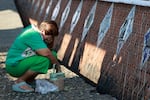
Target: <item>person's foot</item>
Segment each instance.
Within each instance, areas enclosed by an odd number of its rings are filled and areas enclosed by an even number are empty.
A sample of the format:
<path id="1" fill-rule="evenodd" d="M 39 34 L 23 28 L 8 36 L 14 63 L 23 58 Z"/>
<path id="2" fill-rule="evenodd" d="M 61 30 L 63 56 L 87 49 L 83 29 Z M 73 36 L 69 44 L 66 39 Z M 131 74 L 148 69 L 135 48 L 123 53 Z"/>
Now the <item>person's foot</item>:
<path id="1" fill-rule="evenodd" d="M 16 83 L 13 85 L 12 84 L 12 89 L 17 92 L 33 92 L 34 90 L 30 85 L 23 81 L 22 82 Z"/>

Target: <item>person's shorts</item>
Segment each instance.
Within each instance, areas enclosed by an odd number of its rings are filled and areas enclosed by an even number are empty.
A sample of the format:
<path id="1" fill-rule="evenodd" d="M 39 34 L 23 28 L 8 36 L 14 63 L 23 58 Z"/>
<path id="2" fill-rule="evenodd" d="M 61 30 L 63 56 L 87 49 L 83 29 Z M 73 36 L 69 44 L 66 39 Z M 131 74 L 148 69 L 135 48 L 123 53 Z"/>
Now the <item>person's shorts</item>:
<path id="1" fill-rule="evenodd" d="M 25 60 L 20 61 L 20 63 L 15 66 L 6 65 L 6 70 L 10 75 L 15 77 L 19 77 L 24 74 L 27 70 L 29 70 L 43 74 L 47 73 L 48 69 L 52 68 L 52 64 L 51 62 L 47 57 L 41 56 L 36 55 L 36 56 L 29 57 L 24 59 Z M 57 55 L 56 52 L 52 52 L 52 53 L 57 59 Z"/>

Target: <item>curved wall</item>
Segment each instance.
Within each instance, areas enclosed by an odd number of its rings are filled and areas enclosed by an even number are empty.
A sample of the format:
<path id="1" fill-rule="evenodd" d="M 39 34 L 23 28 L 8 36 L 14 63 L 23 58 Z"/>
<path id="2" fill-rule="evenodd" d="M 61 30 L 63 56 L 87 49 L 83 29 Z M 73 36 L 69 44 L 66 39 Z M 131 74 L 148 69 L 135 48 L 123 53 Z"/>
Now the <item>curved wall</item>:
<path id="1" fill-rule="evenodd" d="M 16 3 L 23 19 L 25 26 L 31 23 L 36 23 L 45 19 L 49 20 L 54 19 L 61 28 L 59 36 L 56 38 L 54 48 L 58 52 L 58 56 L 60 60 L 66 67 L 75 72 L 85 77 L 97 85 L 97 91 L 104 93 L 108 93 L 116 97 L 120 100 L 139 100 L 146 95 L 145 91 L 150 85 L 150 72 L 149 51 L 150 49 L 148 45 L 149 44 L 150 14 L 150 7 L 145 7 L 125 4 L 91 0 L 31 0 L 16 0 Z"/>

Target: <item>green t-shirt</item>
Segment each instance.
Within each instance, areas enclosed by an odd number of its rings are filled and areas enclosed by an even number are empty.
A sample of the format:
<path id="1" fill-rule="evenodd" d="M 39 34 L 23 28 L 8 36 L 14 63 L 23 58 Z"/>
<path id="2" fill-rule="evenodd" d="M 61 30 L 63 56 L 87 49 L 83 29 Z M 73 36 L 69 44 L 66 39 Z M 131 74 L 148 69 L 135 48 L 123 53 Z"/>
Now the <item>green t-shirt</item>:
<path id="1" fill-rule="evenodd" d="M 41 49 L 43 48 L 47 48 L 46 44 L 44 42 L 41 34 L 37 31 L 35 29 L 33 25 L 29 25 L 31 26 L 26 27 L 22 32 L 16 39 L 9 50 L 6 58 L 6 64 L 9 65 L 16 66 L 14 65 L 18 64 L 19 61 L 24 59 L 25 58 L 36 55 L 35 50 Z"/>

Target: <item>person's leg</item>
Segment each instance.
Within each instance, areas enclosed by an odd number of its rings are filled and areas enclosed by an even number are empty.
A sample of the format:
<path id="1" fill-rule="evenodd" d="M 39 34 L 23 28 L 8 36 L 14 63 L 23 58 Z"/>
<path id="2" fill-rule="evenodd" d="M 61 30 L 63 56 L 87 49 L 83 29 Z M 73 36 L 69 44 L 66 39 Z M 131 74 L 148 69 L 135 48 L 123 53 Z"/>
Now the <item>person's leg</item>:
<path id="1" fill-rule="evenodd" d="M 26 81 L 25 82 L 30 85 L 32 85 L 30 87 L 25 85 L 21 86 L 20 88 L 29 90 L 33 90 L 33 87 L 34 89 L 36 85 L 35 80 L 35 78 L 39 73 L 34 72 L 30 70 L 27 71 L 20 77 L 14 82 L 18 83 Z M 32 88 L 31 89 L 31 87 L 32 87 Z"/>
<path id="2" fill-rule="evenodd" d="M 29 80 L 31 81 L 35 80 L 33 79 L 39 74 L 37 73 L 29 70 L 27 71 L 21 76 L 17 78 L 19 79 L 15 80 L 15 83 L 13 87 L 17 85 L 16 84 L 23 82 L 27 82 L 28 83 L 28 80 L 32 77 L 33 80 Z M 22 84 L 24 85 L 19 86 L 19 88 L 25 90 L 34 91 L 33 87 L 28 84 Z M 14 89 L 15 91 L 15 88 Z"/>
<path id="3" fill-rule="evenodd" d="M 33 81 L 37 75 L 42 73 L 44 74 L 45 72 L 46 74 L 50 63 L 48 58 L 41 56 L 32 56 L 34 57 L 30 57 L 23 60 L 16 66 L 6 66 L 6 71 L 11 75 L 15 77 L 19 77 L 18 78 L 15 82 L 17 85 L 17 83 Z M 25 89 L 32 90 L 32 88 L 26 85 L 22 86 L 20 86 L 20 88 Z"/>
<path id="4" fill-rule="evenodd" d="M 17 64 L 19 65 L 13 66 L 6 65 L 6 70 L 10 75 L 14 77 L 18 77 L 18 78 L 22 76 L 28 71 L 32 71 L 38 73 L 47 73 L 50 62 L 48 58 L 41 56 L 33 56 L 28 58 L 27 58 L 19 62 L 21 63 Z"/>
<path id="5" fill-rule="evenodd" d="M 22 82 L 23 81 L 30 82 L 34 81 L 35 78 L 39 73 L 29 70 L 25 72 L 22 76 L 18 77 L 19 78 L 15 81 L 18 82 Z"/>
<path id="6" fill-rule="evenodd" d="M 31 57 L 21 62 L 18 66 L 23 67 L 27 68 L 25 67 L 29 66 L 25 72 L 24 71 L 24 75 L 23 73 L 20 77 L 17 78 L 23 80 L 27 82 L 28 81 L 34 80 L 35 77 L 39 74 L 43 74 L 47 73 L 48 69 L 50 63 L 48 58 L 41 56 L 35 56 Z"/>

